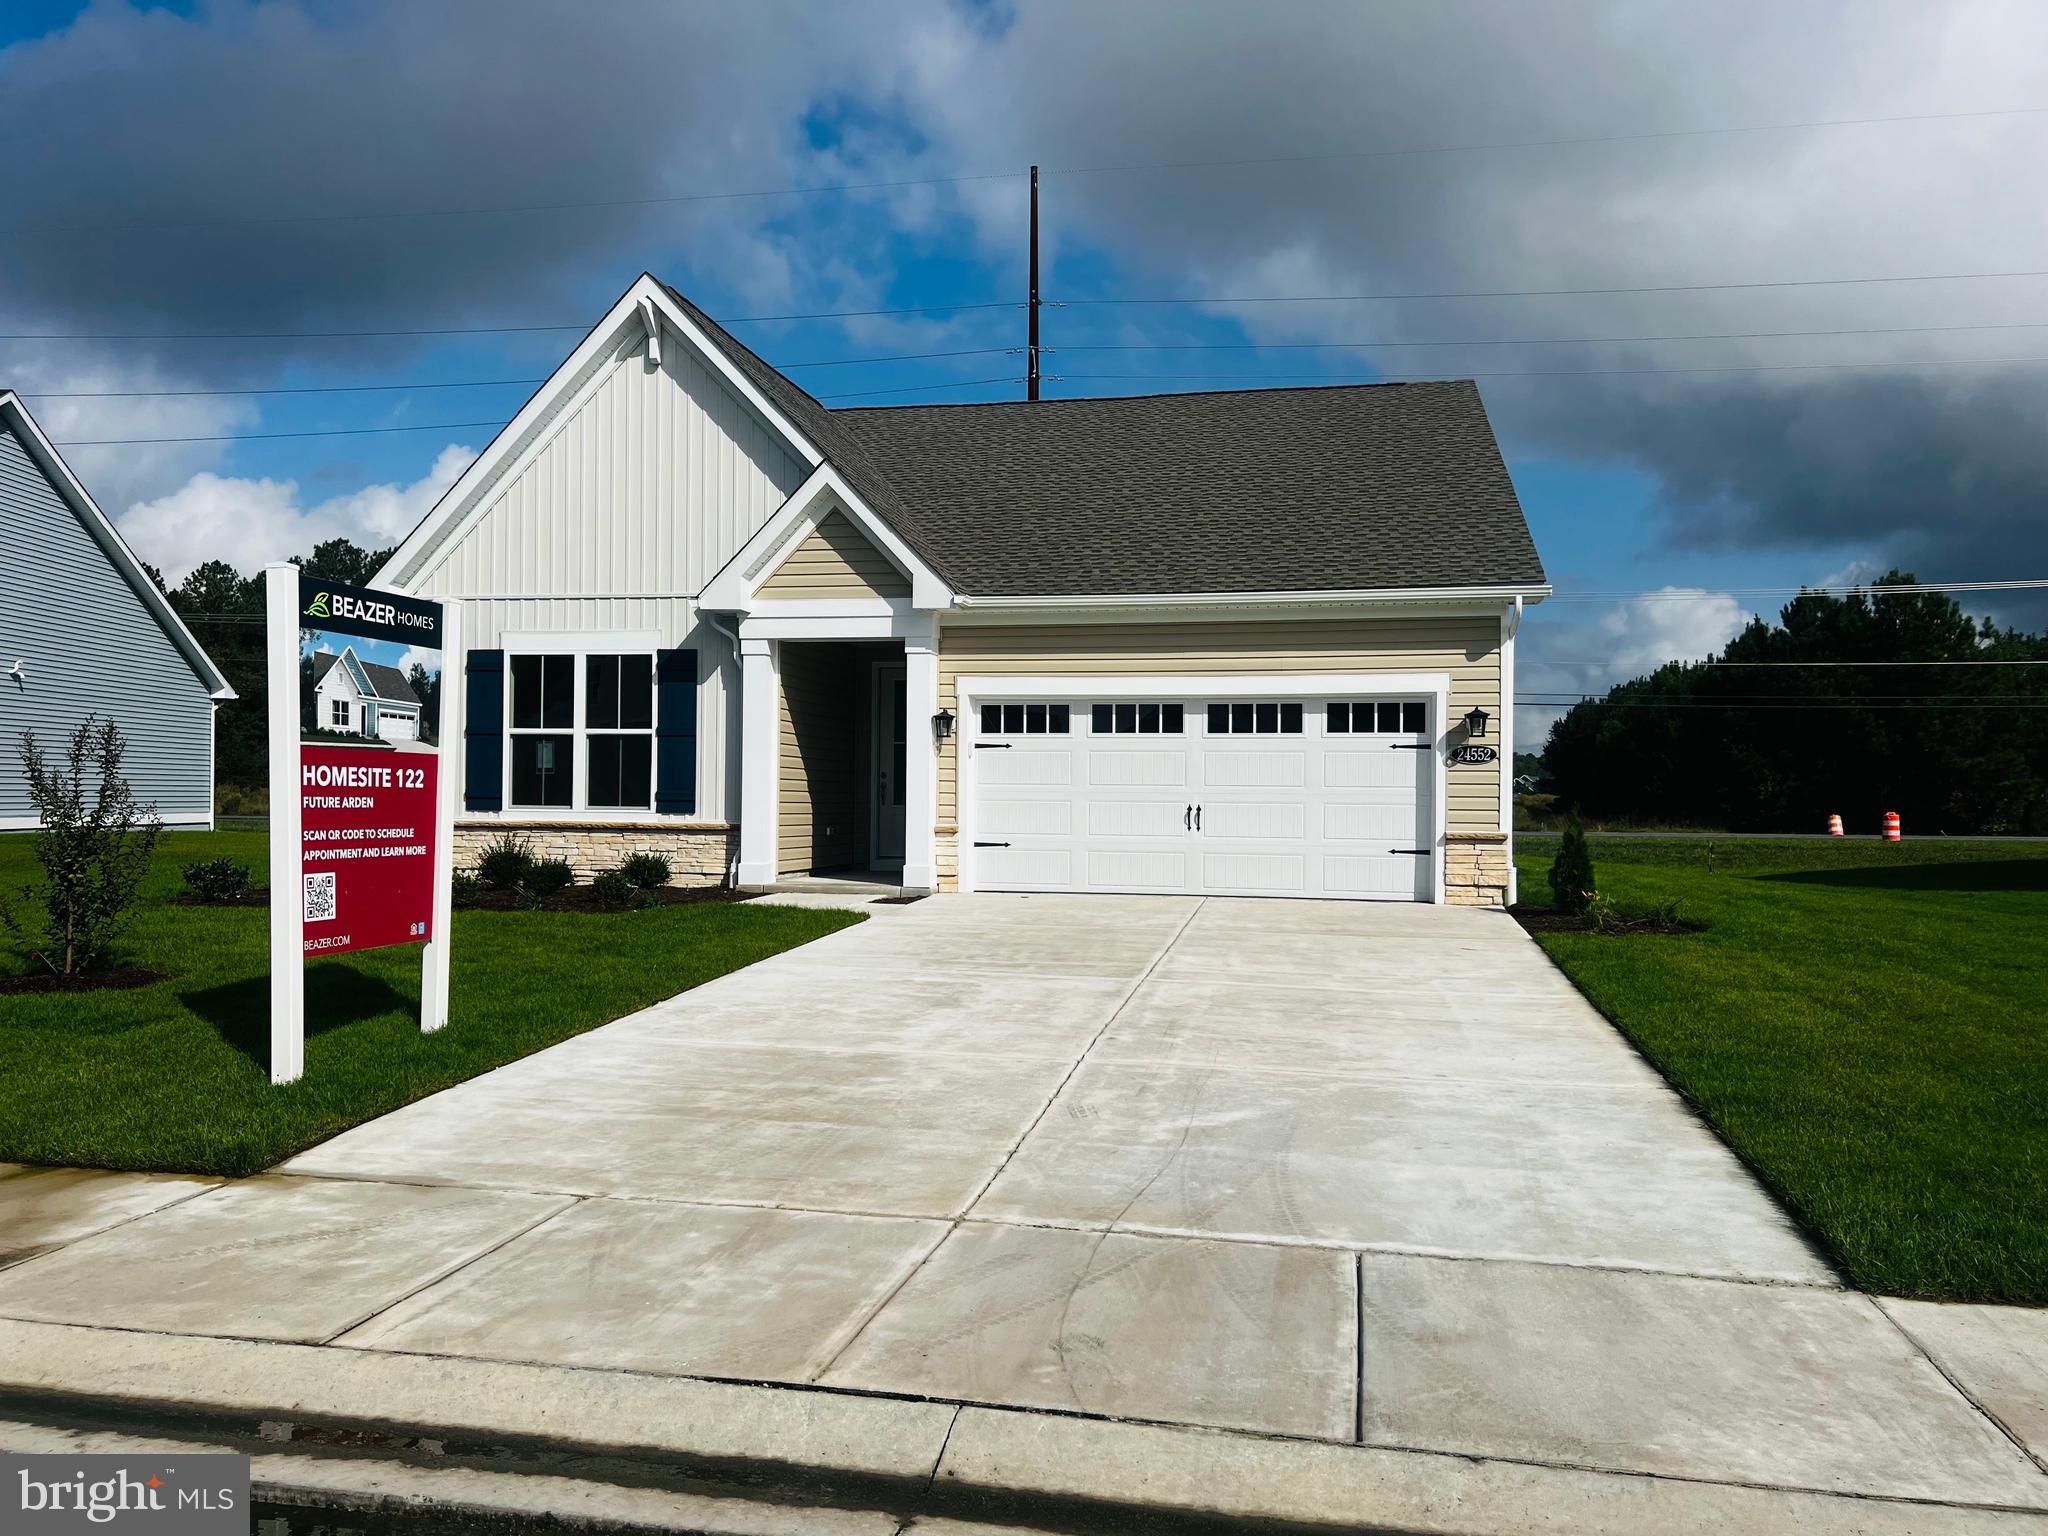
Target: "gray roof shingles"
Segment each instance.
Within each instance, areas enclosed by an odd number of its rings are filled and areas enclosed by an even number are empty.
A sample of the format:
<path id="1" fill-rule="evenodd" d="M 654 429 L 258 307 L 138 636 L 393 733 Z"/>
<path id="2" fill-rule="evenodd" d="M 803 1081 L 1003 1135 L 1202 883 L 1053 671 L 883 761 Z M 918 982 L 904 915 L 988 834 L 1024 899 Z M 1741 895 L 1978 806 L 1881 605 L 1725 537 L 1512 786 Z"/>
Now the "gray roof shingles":
<path id="1" fill-rule="evenodd" d="M 1476 386 L 1469 381 L 1249 390 L 977 405 L 828 409 L 670 289 L 741 370 L 957 591 L 986 596 L 1224 594 L 1536 585 L 1545 575 Z"/>

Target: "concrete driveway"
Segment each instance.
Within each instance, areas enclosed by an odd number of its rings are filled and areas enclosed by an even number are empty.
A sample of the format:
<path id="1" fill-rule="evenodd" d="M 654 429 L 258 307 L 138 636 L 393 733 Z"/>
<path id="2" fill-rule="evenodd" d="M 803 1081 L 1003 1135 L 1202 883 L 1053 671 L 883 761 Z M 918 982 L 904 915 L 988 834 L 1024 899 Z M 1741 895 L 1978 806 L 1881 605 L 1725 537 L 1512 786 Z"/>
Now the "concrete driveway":
<path id="1" fill-rule="evenodd" d="M 2048 1508 L 2048 1479 L 2020 1448 L 1878 1303 L 1844 1289 L 1732 1156 L 1504 916 L 1453 909 L 1192 899 L 979 896 L 929 899 L 761 964 L 346 1133 L 259 1179 L 193 1197 L 0 1272 L 0 1317 L 898 1393 L 1749 1485 Z"/>

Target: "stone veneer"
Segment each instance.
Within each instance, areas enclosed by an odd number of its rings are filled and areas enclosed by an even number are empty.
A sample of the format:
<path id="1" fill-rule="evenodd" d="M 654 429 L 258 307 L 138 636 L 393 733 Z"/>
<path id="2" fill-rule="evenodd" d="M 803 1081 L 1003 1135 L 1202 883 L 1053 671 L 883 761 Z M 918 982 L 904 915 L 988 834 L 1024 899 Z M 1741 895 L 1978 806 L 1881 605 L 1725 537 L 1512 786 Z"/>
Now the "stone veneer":
<path id="1" fill-rule="evenodd" d="M 1505 834 L 1499 833 L 1451 833 L 1446 841 L 1445 901 L 1451 905 L 1503 907 L 1507 906 L 1509 863 Z"/>
<path id="2" fill-rule="evenodd" d="M 537 858 L 561 858 L 570 864 L 579 882 L 586 882 L 635 853 L 656 853 L 668 859 L 673 870 L 672 883 L 683 886 L 723 886 L 736 854 L 737 827 L 721 825 L 676 826 L 657 823 L 572 824 L 502 821 L 458 821 L 454 834 L 456 868 L 472 868 L 486 847 L 508 831 L 527 840 Z"/>
<path id="3" fill-rule="evenodd" d="M 938 890 L 944 892 L 958 892 L 959 860 L 957 827 L 940 827 L 935 835 L 935 871 Z"/>

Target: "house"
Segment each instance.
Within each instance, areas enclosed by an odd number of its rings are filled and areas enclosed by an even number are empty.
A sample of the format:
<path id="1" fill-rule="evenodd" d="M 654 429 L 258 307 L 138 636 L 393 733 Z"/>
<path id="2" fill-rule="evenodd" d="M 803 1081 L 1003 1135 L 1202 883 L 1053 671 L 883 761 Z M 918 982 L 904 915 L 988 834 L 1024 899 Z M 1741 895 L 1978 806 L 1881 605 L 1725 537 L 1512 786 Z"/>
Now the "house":
<path id="1" fill-rule="evenodd" d="M 390 558 L 379 585 L 460 605 L 465 642 L 462 848 L 514 827 L 587 873 L 639 847 L 662 851 L 688 877 L 759 887 L 818 870 L 882 870 L 912 890 L 1183 892 L 1500 904 L 1513 899 L 1510 804 L 1515 633 L 1526 607 L 1550 590 L 1476 389 L 1467 381 L 985 405 L 829 410 L 657 279 L 638 280 Z"/>
<path id="2" fill-rule="evenodd" d="M 341 653 L 319 652 L 314 657 L 315 728 L 396 742 L 420 741 L 423 702 L 401 671 L 389 665 L 361 660 L 351 645 Z"/>
<path id="3" fill-rule="evenodd" d="M 0 769 L 0 829 L 27 829 L 39 824 L 13 756 L 23 731 L 33 731 L 46 752 L 61 747 L 88 714 L 115 721 L 129 743 L 124 770 L 139 801 L 152 805 L 168 826 L 211 828 L 213 821 L 214 722 L 217 705 L 237 695 L 17 396 L 0 389 L 0 641 L 0 739 L 7 752 Z"/>

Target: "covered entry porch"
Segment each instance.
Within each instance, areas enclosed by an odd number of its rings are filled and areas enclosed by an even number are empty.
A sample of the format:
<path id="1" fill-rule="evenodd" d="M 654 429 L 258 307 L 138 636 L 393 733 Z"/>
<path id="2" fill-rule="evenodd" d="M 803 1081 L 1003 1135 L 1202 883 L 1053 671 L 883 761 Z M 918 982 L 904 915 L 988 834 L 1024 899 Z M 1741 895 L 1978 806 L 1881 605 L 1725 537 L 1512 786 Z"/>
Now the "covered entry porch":
<path id="1" fill-rule="evenodd" d="M 750 617 L 741 623 L 742 715 L 739 885 L 762 890 L 792 879 L 830 875 L 900 884 L 907 894 L 935 889 L 936 752 L 932 720 L 937 708 L 937 647 L 933 635 L 775 634 L 775 630 L 804 621 Z M 894 615 L 880 627 L 903 627 Z"/>

